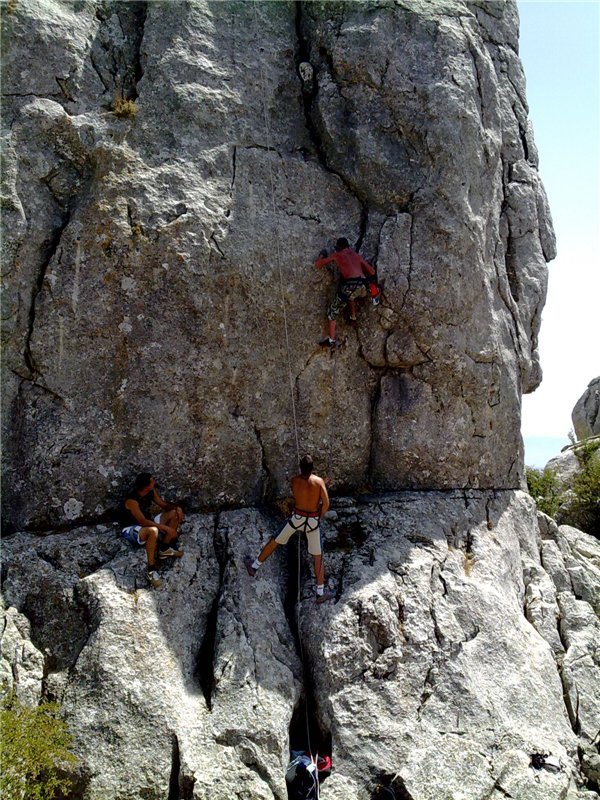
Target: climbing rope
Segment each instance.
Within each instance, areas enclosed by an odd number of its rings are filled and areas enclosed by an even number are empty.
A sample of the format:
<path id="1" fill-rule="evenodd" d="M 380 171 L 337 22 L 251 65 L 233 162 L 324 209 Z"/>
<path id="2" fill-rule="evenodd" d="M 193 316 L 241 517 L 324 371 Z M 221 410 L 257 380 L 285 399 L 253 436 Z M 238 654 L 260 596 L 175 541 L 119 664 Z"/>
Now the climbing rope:
<path id="1" fill-rule="evenodd" d="M 301 583 L 301 534 L 299 529 L 297 536 L 298 541 L 297 556 L 297 587 L 296 610 L 296 622 L 301 659 L 304 670 L 304 652 L 300 622 L 300 605 Z M 310 726 L 308 710 L 308 696 L 306 696 L 305 703 L 305 719 L 308 749 L 311 759 L 315 765 L 316 786 L 317 800 L 318 800 L 320 795 L 320 790 L 318 770 L 318 753 L 313 758 L 313 753 L 310 732 Z"/>
<path id="2" fill-rule="evenodd" d="M 278 271 L 280 292 L 284 326 L 285 340 L 287 355 L 288 373 L 296 448 L 298 467 L 300 462 L 300 451 L 293 376 L 291 360 L 291 353 L 285 296 L 281 260 L 280 243 L 275 200 L 275 189 L 271 159 L 268 158 L 272 210 L 275 227 L 275 233 L 276 255 Z M 267 148 L 268 153 L 275 152 L 271 145 L 271 131 L 269 117 L 267 109 L 267 96 L 265 76 L 262 61 L 259 60 L 259 68 L 262 87 L 263 107 Z M 260 41 L 258 31 L 257 0 L 254 0 L 253 7 L 254 14 L 255 38 Z"/>
<path id="3" fill-rule="evenodd" d="M 281 259 L 279 229 L 275 199 L 275 187 L 271 160 L 269 157 L 268 164 L 272 211 L 275 227 L 275 235 L 276 255 L 285 339 L 285 346 L 287 355 L 288 374 L 298 468 L 300 463 L 300 451 L 295 396 L 294 381 L 292 369 L 290 340 Z M 301 536 L 298 532 L 296 622 L 301 660 L 304 668 L 305 659 L 302 638 L 300 614 L 301 606 L 300 600 L 301 586 Z M 262 85 L 263 109 L 267 149 L 268 153 L 275 152 L 271 145 L 271 130 L 269 117 L 267 109 L 267 96 L 265 76 L 262 61 L 259 61 L 260 80 Z M 319 795 L 318 758 L 314 761 L 310 733 L 310 723 L 308 709 L 308 696 L 305 701 L 305 716 L 308 750 L 315 767 L 317 799 Z M 260 41 L 258 30 L 257 0 L 253 2 L 255 34 L 256 40 Z"/>

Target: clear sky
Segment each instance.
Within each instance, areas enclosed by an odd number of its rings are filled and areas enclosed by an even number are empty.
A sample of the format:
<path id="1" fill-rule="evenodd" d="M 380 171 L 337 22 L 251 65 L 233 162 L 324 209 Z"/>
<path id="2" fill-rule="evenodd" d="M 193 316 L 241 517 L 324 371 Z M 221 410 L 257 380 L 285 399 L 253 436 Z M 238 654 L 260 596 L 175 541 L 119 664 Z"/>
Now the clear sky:
<path id="1" fill-rule="evenodd" d="M 568 442 L 567 434 L 572 427 L 570 412 L 591 379 L 600 375 L 600 165 L 599 150 L 600 2 L 596 0 L 519 0 L 520 30 L 520 54 L 525 72 L 530 116 L 540 157 L 540 173 L 547 192 L 557 237 L 558 256 L 550 265 L 548 297 L 542 318 L 540 350 L 544 379 L 536 393 L 524 397 L 522 430 L 525 443 L 525 462 L 531 466 L 542 466 Z"/>

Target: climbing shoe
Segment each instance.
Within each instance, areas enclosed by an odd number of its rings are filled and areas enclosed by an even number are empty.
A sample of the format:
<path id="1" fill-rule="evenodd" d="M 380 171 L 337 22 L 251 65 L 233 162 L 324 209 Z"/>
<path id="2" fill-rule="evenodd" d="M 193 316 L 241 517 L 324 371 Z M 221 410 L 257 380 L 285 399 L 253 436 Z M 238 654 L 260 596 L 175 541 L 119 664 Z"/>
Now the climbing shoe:
<path id="1" fill-rule="evenodd" d="M 333 350 L 341 347 L 342 343 L 340 340 L 335 340 L 328 338 L 330 337 L 326 337 L 319 341 L 319 345 L 323 347 L 328 347 Z"/>
<path id="2" fill-rule="evenodd" d="M 316 595 L 316 603 L 321 604 L 331 600 L 335 599 L 335 594 L 327 589 L 325 589 L 322 595 Z"/>
<path id="3" fill-rule="evenodd" d="M 380 304 L 381 300 L 381 294 L 378 295 L 371 298 L 373 299 L 371 301 L 373 306 L 377 306 Z"/>
<path id="4" fill-rule="evenodd" d="M 159 555 L 158 553 L 160 559 L 171 558 L 169 557 L 179 558 L 183 556 L 183 551 L 169 546 L 159 551 Z"/>
<path id="5" fill-rule="evenodd" d="M 162 584 L 162 582 L 157 571 L 149 569 L 147 572 L 147 579 L 150 584 L 153 588 L 159 588 Z"/>
<path id="6" fill-rule="evenodd" d="M 252 566 L 253 560 L 251 556 L 248 555 L 244 557 L 244 563 L 246 567 L 248 573 L 250 577 L 255 577 L 257 570 Z"/>

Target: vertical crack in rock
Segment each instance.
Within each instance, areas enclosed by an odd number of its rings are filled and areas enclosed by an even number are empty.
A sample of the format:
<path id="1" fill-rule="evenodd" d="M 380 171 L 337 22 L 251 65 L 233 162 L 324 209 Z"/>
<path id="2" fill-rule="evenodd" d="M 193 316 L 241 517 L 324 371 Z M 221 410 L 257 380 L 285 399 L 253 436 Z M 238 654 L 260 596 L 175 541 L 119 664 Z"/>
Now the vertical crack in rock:
<path id="1" fill-rule="evenodd" d="M 194 793 L 195 777 L 182 774 L 179 744 L 177 735 L 173 733 L 172 744 L 172 755 L 171 759 L 172 763 L 169 781 L 169 787 L 168 800 L 192 800 Z"/>
<path id="2" fill-rule="evenodd" d="M 122 0 L 113 4 L 98 4 L 95 13 L 99 24 L 96 38 L 90 51 L 90 62 L 107 93 L 113 93 L 125 99 L 136 100 L 138 96 L 137 86 L 144 73 L 141 55 L 141 47 L 144 36 L 148 5 L 147 0 L 136 0 L 127 3 Z M 121 41 L 115 41 L 114 26 L 119 25 L 120 31 L 117 38 Z"/>
<path id="3" fill-rule="evenodd" d="M 40 266 L 36 280 L 32 288 L 32 292 L 28 317 L 28 325 L 24 347 L 24 360 L 26 367 L 34 381 L 39 376 L 40 372 L 35 362 L 31 348 L 31 342 L 35 325 L 36 311 L 36 304 L 37 298 L 42 289 L 48 267 L 58 250 L 63 233 L 70 221 L 72 214 L 72 209 L 67 209 L 60 224 L 51 235 L 47 248 L 46 254 Z"/>
<path id="4" fill-rule="evenodd" d="M 494 263 L 498 285 L 498 293 L 510 315 L 513 322 L 513 326 L 510 330 L 513 343 L 516 353 L 521 361 L 523 357 L 523 352 L 521 342 L 521 336 L 519 328 L 519 322 L 516 311 L 506 294 L 505 289 L 505 284 L 500 273 L 499 261 L 497 257 L 498 246 L 494 255 Z M 508 274 L 505 260 L 504 267 L 506 278 L 508 284 Z M 509 289 L 512 299 L 512 292 L 509 285 Z"/>
<path id="5" fill-rule="evenodd" d="M 179 787 L 180 758 L 178 738 L 174 733 L 172 740 L 172 754 L 171 759 L 172 763 L 169 781 L 169 787 L 168 800 L 180 800 Z"/>
<path id="6" fill-rule="evenodd" d="M 236 166 L 237 158 L 237 146 L 234 145 L 232 155 L 232 178 L 230 188 L 230 195 L 233 199 L 233 192 L 236 178 L 236 174 L 237 164 Z"/>
<path id="7" fill-rule="evenodd" d="M 367 469 L 367 483 L 371 486 L 373 479 L 376 450 L 377 452 L 376 431 L 377 416 L 381 395 L 381 390 L 382 382 L 385 372 L 381 372 L 378 376 L 378 379 L 371 398 L 371 404 L 370 425 L 371 429 L 369 455 L 369 459 Z"/>
<path id="8" fill-rule="evenodd" d="M 321 754 L 331 754 L 331 734 L 322 730 L 318 720 L 315 686 L 310 660 L 301 640 L 301 631 L 298 626 L 299 619 L 296 615 L 296 604 L 301 602 L 301 573 L 302 557 L 298 546 L 289 546 L 288 551 L 288 579 L 286 596 L 284 602 L 284 609 L 302 667 L 303 691 L 294 709 L 289 728 L 289 750 L 304 750 Z"/>
<path id="9" fill-rule="evenodd" d="M 363 203 L 361 208 L 360 221 L 359 235 L 354 248 L 358 253 L 362 244 L 367 231 L 368 226 L 369 222 L 369 210 L 367 204 Z"/>
<path id="10" fill-rule="evenodd" d="M 520 298 L 520 290 L 518 278 L 517 265 L 518 261 L 513 250 L 513 238 L 509 230 L 505 258 L 505 267 L 510 291 L 515 303 L 518 303 Z"/>
<path id="11" fill-rule="evenodd" d="M 132 99 L 137 99 L 138 95 L 137 87 L 144 74 L 144 70 L 141 61 L 141 48 L 144 36 L 148 7 L 148 2 L 139 0 L 134 3 L 127 3 L 128 9 L 134 8 L 133 12 L 135 16 L 136 26 L 135 25 L 136 35 L 134 40 L 133 55 L 133 76 L 134 84 L 132 88 L 133 95 Z"/>
<path id="12" fill-rule="evenodd" d="M 571 726 L 575 734 L 579 736 L 580 730 L 580 726 L 578 717 L 579 713 L 579 697 L 577 692 L 577 705 L 575 709 L 572 703 L 569 684 L 564 673 L 563 665 L 564 659 L 569 649 L 568 644 L 564 636 L 561 625 L 561 617 L 559 616 L 557 620 L 557 628 L 558 636 L 564 650 L 564 654 L 560 660 L 555 659 L 557 669 L 563 689 L 563 700 Z"/>
<path id="13" fill-rule="evenodd" d="M 402 298 L 400 306 L 397 313 L 400 315 L 404 309 L 408 295 L 411 291 L 411 284 L 413 269 L 413 252 L 414 232 L 415 218 L 413 214 L 410 214 L 411 223 L 410 221 L 409 242 L 409 255 L 408 270 L 406 274 L 407 286 Z"/>
<path id="14" fill-rule="evenodd" d="M 358 251 L 364 237 L 369 214 L 367 201 L 345 175 L 337 171 L 330 165 L 320 133 L 313 117 L 313 101 L 318 89 L 315 76 L 309 85 L 302 80 L 299 67 L 301 63 L 310 63 L 310 44 L 303 32 L 302 0 L 296 0 L 296 9 L 295 22 L 297 43 L 296 54 L 296 63 L 297 73 L 301 82 L 302 103 L 304 112 L 306 126 L 318 160 L 322 167 L 329 173 L 337 176 L 347 190 L 361 205 L 361 226 L 356 247 Z M 333 64 L 329 60 L 330 75 L 334 78 Z"/>
<path id="15" fill-rule="evenodd" d="M 227 530 L 225 529 L 223 542 L 219 536 L 220 513 L 216 512 L 214 517 L 213 534 L 213 544 L 219 567 L 219 587 L 217 591 L 210 611 L 207 616 L 205 633 L 197 656 L 196 677 L 204 695 L 208 710 L 212 712 L 212 696 L 214 688 L 214 661 L 218 616 L 218 612 L 227 560 Z"/>
<path id="16" fill-rule="evenodd" d="M 262 502 L 266 502 L 270 496 L 272 480 L 271 479 L 271 473 L 260 430 L 255 423 L 254 426 L 254 431 L 258 445 L 259 445 L 261 454 L 261 467 L 262 477 L 259 488 L 259 500 Z"/>

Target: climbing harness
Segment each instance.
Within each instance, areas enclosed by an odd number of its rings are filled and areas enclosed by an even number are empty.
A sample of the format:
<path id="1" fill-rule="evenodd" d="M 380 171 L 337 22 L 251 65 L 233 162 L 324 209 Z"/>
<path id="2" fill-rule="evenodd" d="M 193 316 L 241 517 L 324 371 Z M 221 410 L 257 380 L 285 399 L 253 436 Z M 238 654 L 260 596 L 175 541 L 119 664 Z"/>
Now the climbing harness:
<path id="1" fill-rule="evenodd" d="M 277 221 L 274 180 L 271 159 L 268 159 L 272 209 L 275 226 L 275 233 L 276 253 L 283 319 L 284 324 L 285 342 L 287 353 L 288 372 L 297 458 L 298 466 L 300 461 L 300 451 L 296 410 L 294 384 L 291 361 L 289 335 L 281 260 L 279 233 L 279 226 Z M 271 145 L 271 132 L 269 118 L 267 110 L 267 99 L 266 82 L 262 63 L 259 59 L 260 75 L 262 86 L 263 110 L 267 149 L 267 153 L 275 152 Z M 260 42 L 257 12 L 257 2 L 254 0 L 253 8 L 254 14 L 255 34 Z"/>

